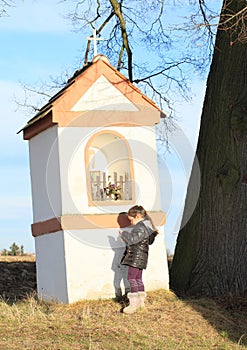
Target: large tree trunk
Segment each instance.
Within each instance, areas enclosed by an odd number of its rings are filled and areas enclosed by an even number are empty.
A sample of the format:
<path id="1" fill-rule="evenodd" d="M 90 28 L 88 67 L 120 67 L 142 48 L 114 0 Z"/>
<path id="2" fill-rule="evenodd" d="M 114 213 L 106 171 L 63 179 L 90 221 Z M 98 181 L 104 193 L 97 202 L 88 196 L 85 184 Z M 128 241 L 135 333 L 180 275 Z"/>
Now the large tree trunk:
<path id="1" fill-rule="evenodd" d="M 178 293 L 184 293 L 188 295 L 198 295 L 217 296 L 225 294 L 240 295 L 247 291 L 247 31 L 245 27 L 247 20 L 242 17 L 242 22 L 238 21 L 241 13 L 218 27 L 215 50 L 208 78 L 197 151 L 201 172 L 201 189 L 199 199 L 193 215 L 185 226 L 179 233 L 171 270 L 171 289 Z M 245 0 L 224 0 L 221 16 L 221 24 L 226 19 L 244 9 L 247 5 Z M 193 167 L 186 198 L 184 216 L 186 218 L 186 209 L 189 205 L 190 198 L 193 194 L 193 178 L 196 174 Z"/>

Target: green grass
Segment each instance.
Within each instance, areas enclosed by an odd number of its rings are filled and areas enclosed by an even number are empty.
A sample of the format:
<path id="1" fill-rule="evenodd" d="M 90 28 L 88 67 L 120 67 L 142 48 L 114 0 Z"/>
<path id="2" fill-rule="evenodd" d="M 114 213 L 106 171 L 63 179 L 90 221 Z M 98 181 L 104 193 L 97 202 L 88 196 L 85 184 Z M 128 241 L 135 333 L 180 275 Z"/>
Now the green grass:
<path id="1" fill-rule="evenodd" d="M 211 350 L 215 349 L 222 350 L 247 349 L 247 326 L 246 307 L 241 303 L 234 305 L 209 299 L 192 299 L 180 300 L 171 292 L 161 290 L 148 293 L 145 310 L 132 315 L 126 315 L 120 312 L 122 306 L 112 300 L 82 301 L 69 305 L 41 302 L 34 295 L 25 300 L 10 304 L 2 300 L 0 304 L 0 350 L 47 349 L 63 350 L 68 349 L 75 350 L 79 349 L 108 350 L 122 349 L 127 350 L 168 350 L 173 349 L 183 350 L 187 349 L 194 350 L 200 349 Z"/>

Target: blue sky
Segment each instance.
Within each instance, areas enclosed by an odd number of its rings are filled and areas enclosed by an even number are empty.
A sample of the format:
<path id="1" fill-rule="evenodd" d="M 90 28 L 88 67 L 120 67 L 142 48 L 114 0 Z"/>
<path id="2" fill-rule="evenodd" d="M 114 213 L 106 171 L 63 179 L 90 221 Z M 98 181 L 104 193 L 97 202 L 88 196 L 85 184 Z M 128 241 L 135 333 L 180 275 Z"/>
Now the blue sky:
<path id="1" fill-rule="evenodd" d="M 24 95 L 21 83 L 32 84 L 48 81 L 50 76 L 58 76 L 67 69 L 72 75 L 74 69 L 83 59 L 86 42 L 86 36 L 81 33 L 76 33 L 65 16 L 69 12 L 67 3 L 58 4 L 54 1 L 36 1 L 26 0 L 24 1 L 16 1 L 16 6 L 8 10 L 10 16 L 0 18 L 0 40 L 1 44 L 0 67 L 1 131 L 0 146 L 0 223 L 0 249 L 8 249 L 13 242 L 24 246 L 25 252 L 34 252 L 34 240 L 31 234 L 30 226 L 32 222 L 31 192 L 28 157 L 28 143 L 22 139 L 22 135 L 15 134 L 24 126 L 31 116 L 18 109 L 14 99 L 23 99 Z M 177 230 L 176 223 L 182 208 L 186 185 L 186 179 L 183 161 L 179 155 L 173 154 L 166 155 L 166 159 L 161 155 L 162 160 L 168 166 L 172 181 L 172 201 L 164 206 L 168 207 L 167 223 L 165 231 L 167 248 L 172 252 L 175 244 Z M 178 123 L 183 131 L 183 136 L 191 142 L 193 148 L 195 148 L 205 87 L 205 82 L 194 79 L 192 86 L 193 97 L 191 102 L 177 104 L 178 116 Z M 165 190 L 161 194 L 165 196 Z"/>

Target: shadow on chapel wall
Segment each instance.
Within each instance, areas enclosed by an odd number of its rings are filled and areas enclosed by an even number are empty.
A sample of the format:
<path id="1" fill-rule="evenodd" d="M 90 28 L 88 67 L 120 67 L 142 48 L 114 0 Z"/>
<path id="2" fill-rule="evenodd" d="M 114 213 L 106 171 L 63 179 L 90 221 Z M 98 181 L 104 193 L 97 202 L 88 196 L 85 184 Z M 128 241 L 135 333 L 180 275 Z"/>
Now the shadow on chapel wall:
<path id="1" fill-rule="evenodd" d="M 118 235 L 117 238 L 112 236 L 108 236 L 109 242 L 111 247 L 114 252 L 114 255 L 111 268 L 114 273 L 113 286 L 114 284 L 115 295 L 116 301 L 121 301 L 123 296 L 127 294 L 130 290 L 129 282 L 127 278 L 128 274 L 128 267 L 124 265 L 121 265 L 121 260 L 125 251 L 125 245 L 121 239 L 120 235 Z M 117 221 L 120 229 L 130 227 L 130 222 L 126 212 L 121 212 L 118 216 Z"/>

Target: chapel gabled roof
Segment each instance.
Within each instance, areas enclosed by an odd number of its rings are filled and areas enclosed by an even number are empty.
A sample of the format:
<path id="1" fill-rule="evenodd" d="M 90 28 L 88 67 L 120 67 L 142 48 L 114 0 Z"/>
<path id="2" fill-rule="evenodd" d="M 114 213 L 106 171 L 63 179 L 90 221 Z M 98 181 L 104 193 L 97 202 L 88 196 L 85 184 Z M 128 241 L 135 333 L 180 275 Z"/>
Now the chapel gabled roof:
<path id="1" fill-rule="evenodd" d="M 112 66 L 110 64 L 107 58 L 102 55 L 97 55 L 92 62 L 75 72 L 72 77 L 68 79 L 66 85 L 53 96 L 50 99 L 31 120 L 17 133 L 24 131 L 24 139 L 29 139 L 44 130 L 56 124 L 63 126 L 68 125 L 71 119 L 84 115 L 83 127 L 89 122 L 90 126 L 95 125 L 99 122 L 98 121 L 94 124 L 93 119 L 98 112 L 91 110 L 90 113 L 86 110 L 78 110 L 74 111 L 72 108 L 76 101 L 80 96 L 84 95 L 100 76 L 104 76 L 114 87 L 120 91 L 122 95 L 125 95 L 130 102 L 136 104 L 141 111 L 142 109 L 142 115 L 148 112 L 143 110 L 147 109 L 154 111 L 160 115 L 164 116 L 164 114 L 154 102 L 145 95 L 121 73 Z M 123 122 L 123 111 L 121 112 L 115 112 L 116 116 L 112 120 L 113 124 Z M 107 124 L 109 124 L 109 118 L 106 117 L 107 112 L 103 109 L 100 112 L 104 122 L 104 118 L 107 119 Z M 131 123 L 131 117 L 135 115 L 131 112 L 129 112 L 129 117 L 125 120 L 129 123 Z M 156 115 L 156 122 L 147 125 L 152 125 L 159 122 Z M 132 118 L 135 124 L 135 120 Z M 69 126 L 75 126 L 74 124 Z M 34 131 L 34 126 L 36 127 Z"/>
<path id="2" fill-rule="evenodd" d="M 92 63 L 89 63 L 89 64 L 78 70 L 73 74 L 73 76 L 68 79 L 67 82 L 63 88 L 59 90 L 56 94 L 51 97 L 45 105 L 41 107 L 41 108 L 27 123 L 18 133 L 22 131 L 29 126 L 39 119 L 43 117 L 51 110 L 53 102 L 60 97 L 61 97 L 68 87 L 72 85 L 75 81 L 76 77 L 83 73 Z"/>

